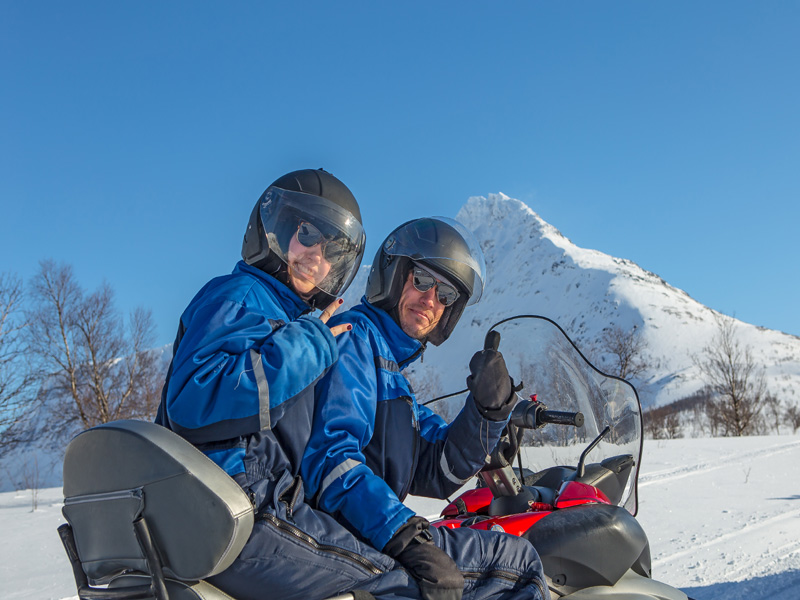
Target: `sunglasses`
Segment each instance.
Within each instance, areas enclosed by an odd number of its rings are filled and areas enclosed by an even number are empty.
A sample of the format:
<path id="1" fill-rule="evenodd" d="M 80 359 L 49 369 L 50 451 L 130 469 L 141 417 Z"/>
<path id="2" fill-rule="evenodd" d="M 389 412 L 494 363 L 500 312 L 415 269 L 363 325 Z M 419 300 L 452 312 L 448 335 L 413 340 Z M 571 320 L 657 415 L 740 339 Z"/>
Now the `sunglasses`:
<path id="1" fill-rule="evenodd" d="M 412 282 L 415 289 L 421 292 L 426 292 L 435 286 L 439 302 L 446 307 L 451 305 L 459 298 L 459 292 L 451 285 L 437 280 L 434 276 L 427 271 L 419 267 L 414 267 L 412 277 Z"/>
<path id="2" fill-rule="evenodd" d="M 328 239 L 313 225 L 307 222 L 301 222 L 298 228 L 296 235 L 298 242 L 305 247 L 310 248 L 322 243 L 322 250 L 323 256 L 329 263 L 334 264 L 340 261 L 351 252 L 350 245 L 346 240 Z"/>

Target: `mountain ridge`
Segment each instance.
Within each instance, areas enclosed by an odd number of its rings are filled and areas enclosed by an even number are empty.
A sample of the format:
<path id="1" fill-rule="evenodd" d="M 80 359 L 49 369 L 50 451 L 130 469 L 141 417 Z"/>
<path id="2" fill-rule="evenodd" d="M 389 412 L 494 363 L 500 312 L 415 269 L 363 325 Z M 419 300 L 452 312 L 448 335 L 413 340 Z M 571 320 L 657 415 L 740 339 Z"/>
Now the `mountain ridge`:
<path id="1" fill-rule="evenodd" d="M 487 266 L 487 287 L 481 302 L 472 308 L 473 312 L 487 312 L 502 317 L 521 312 L 537 312 L 558 322 L 581 348 L 596 345 L 599 337 L 606 328 L 614 326 L 627 330 L 634 326 L 639 327 L 656 365 L 649 380 L 637 382 L 649 389 L 642 401 L 653 406 L 664 405 L 697 392 L 703 384 L 693 358 L 701 354 L 704 346 L 711 343 L 717 329 L 715 318 L 719 313 L 695 300 L 685 291 L 673 286 L 656 274 L 642 268 L 632 261 L 579 247 L 522 202 L 499 193 L 470 198 L 457 215 L 457 219 L 474 232 L 484 250 Z M 741 344 L 753 347 L 755 358 L 764 365 L 770 391 L 792 403 L 798 403 L 800 390 L 800 337 L 734 320 Z M 489 315 L 477 319 L 482 325 Z"/>

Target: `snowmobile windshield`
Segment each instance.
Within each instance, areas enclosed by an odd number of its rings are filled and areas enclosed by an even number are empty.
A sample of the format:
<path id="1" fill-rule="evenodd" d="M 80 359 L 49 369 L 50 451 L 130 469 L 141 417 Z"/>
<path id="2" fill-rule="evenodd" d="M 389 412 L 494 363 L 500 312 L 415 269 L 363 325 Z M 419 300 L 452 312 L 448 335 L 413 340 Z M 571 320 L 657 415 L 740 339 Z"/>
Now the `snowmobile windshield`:
<path id="1" fill-rule="evenodd" d="M 461 286 L 469 297 L 467 305 L 476 304 L 481 298 L 486 278 L 486 268 L 482 250 L 475 236 L 459 222 L 447 217 L 434 217 L 415 220 L 407 226 L 400 228 L 387 238 L 383 247 L 384 253 L 389 256 L 405 256 L 415 262 L 424 264 Z"/>
<path id="2" fill-rule="evenodd" d="M 260 207 L 260 217 L 271 249 L 285 264 L 289 264 L 289 248 L 293 239 L 306 248 L 319 246 L 325 260 L 331 267 L 322 279 L 314 282 L 317 288 L 335 297 L 347 288 L 358 269 L 365 244 L 365 235 L 361 224 L 353 214 L 333 202 L 318 196 L 271 187 L 265 194 Z"/>
<path id="3" fill-rule="evenodd" d="M 527 402 L 533 395 L 550 410 L 580 412 L 584 415 L 584 425 L 578 428 L 560 425 L 547 425 L 539 429 L 526 432 L 523 442 L 523 465 L 535 471 L 553 465 L 576 466 L 583 451 L 607 426 L 610 430 L 586 457 L 586 465 L 601 463 L 606 460 L 619 465 L 628 455 L 635 461 L 617 503 L 635 515 L 637 510 L 637 480 L 642 448 L 642 422 L 641 407 L 635 388 L 625 380 L 603 373 L 591 364 L 557 324 L 543 317 L 526 315 L 508 319 L 494 328 L 501 334 L 500 349 L 504 356 L 510 373 L 516 382 L 522 381 L 524 385 L 519 395 Z"/>
<path id="4" fill-rule="evenodd" d="M 554 424 L 548 424 L 538 429 L 524 429 L 519 458 L 523 468 L 538 472 L 554 467 L 578 467 L 581 455 L 607 426 L 608 431 L 594 448 L 586 455 L 585 463 L 588 471 L 605 462 L 620 475 L 607 474 L 614 482 L 615 493 L 609 499 L 635 515 L 637 508 L 637 480 L 642 450 L 642 415 L 638 396 L 633 386 L 624 380 L 603 373 L 592 365 L 558 325 L 544 316 L 520 315 L 503 320 L 491 327 L 500 334 L 499 351 L 503 354 L 509 373 L 516 383 L 523 382 L 519 402 L 530 401 L 533 395 L 551 411 L 581 412 L 585 417 L 582 427 Z M 458 389 L 464 385 L 465 368 L 476 349 L 482 347 L 485 331 L 464 328 L 454 333 L 454 340 L 447 349 L 447 369 L 436 369 L 434 361 L 413 365 L 408 375 L 416 381 L 432 381 L 436 392 Z M 436 405 L 437 410 L 445 410 L 452 414 L 462 396 L 440 401 L 450 406 Z"/>

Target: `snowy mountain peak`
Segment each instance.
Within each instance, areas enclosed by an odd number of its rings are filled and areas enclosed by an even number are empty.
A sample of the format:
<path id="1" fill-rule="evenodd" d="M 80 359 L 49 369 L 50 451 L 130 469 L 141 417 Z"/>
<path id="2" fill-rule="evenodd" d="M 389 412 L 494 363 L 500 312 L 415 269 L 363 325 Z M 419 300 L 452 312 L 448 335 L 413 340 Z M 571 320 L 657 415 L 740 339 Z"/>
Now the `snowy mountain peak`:
<path id="1" fill-rule="evenodd" d="M 460 373 L 452 382 L 442 380 L 445 390 L 454 389 L 463 381 L 463 358 L 453 348 L 478 348 L 485 330 L 500 319 L 517 314 L 541 314 L 558 322 L 581 348 L 594 356 L 602 370 L 604 355 L 594 351 L 604 330 L 617 326 L 624 330 L 637 326 L 647 346 L 648 361 L 652 366 L 646 380 L 635 381 L 646 405 L 663 405 L 696 393 L 704 386 L 694 360 L 712 340 L 717 330 L 714 311 L 693 299 L 684 291 L 671 286 L 659 276 L 640 267 L 631 261 L 577 246 L 521 201 L 498 193 L 470 198 L 455 217 L 475 233 L 485 253 L 487 272 L 486 290 L 479 304 L 468 308 L 450 341 L 440 349 L 429 349 L 419 375 L 430 370 Z M 770 392 L 792 403 L 800 403 L 800 338 L 736 321 L 736 330 L 742 344 L 752 347 L 754 356 L 765 368 Z"/>
<path id="2" fill-rule="evenodd" d="M 511 198 L 504 193 L 500 192 L 495 194 L 489 194 L 488 197 L 478 196 L 470 197 L 467 202 L 460 210 L 456 219 L 475 232 L 485 220 L 488 214 L 492 221 L 506 223 L 510 221 L 520 223 L 525 230 L 536 231 L 558 245 L 567 245 L 574 246 L 559 230 L 545 221 L 534 211 L 521 201 Z"/>

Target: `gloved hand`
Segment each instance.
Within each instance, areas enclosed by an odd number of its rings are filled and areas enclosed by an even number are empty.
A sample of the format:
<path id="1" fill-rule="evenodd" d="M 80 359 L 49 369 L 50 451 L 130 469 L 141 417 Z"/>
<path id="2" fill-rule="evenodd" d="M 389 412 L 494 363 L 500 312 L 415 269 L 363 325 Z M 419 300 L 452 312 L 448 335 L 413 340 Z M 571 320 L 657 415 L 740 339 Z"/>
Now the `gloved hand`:
<path id="1" fill-rule="evenodd" d="M 470 373 L 466 380 L 467 386 L 473 396 L 479 410 L 484 417 L 493 421 L 505 421 L 513 409 L 515 402 L 514 388 L 513 381 L 509 375 L 502 354 L 496 350 L 489 349 L 477 352 L 472 358 L 469 365 Z"/>
<path id="2" fill-rule="evenodd" d="M 460 600 L 463 594 L 464 580 L 453 559 L 434 544 L 431 534 L 428 530 L 429 524 L 427 520 L 416 515 L 397 530 L 394 535 L 384 547 L 383 552 L 397 561 L 416 579 L 424 600 Z"/>

